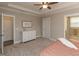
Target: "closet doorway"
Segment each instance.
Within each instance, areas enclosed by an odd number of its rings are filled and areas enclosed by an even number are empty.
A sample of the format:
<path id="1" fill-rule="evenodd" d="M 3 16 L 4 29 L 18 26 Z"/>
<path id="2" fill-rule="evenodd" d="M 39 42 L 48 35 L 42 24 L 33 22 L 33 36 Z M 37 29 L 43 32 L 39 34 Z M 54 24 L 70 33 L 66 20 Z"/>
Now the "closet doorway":
<path id="1" fill-rule="evenodd" d="M 42 34 L 44 38 L 52 39 L 51 38 L 51 18 L 49 17 L 45 18 L 43 18 L 42 23 L 43 27 L 42 25 Z"/>
<path id="2" fill-rule="evenodd" d="M 15 40 L 14 39 L 14 35 L 15 31 L 14 33 L 15 25 L 14 27 L 15 23 L 14 20 L 15 22 L 15 17 L 11 15 L 3 14 L 3 27 L 2 25 L 3 29 L 3 36 L 4 34 L 3 39 L 3 45 L 5 46 L 9 45 L 14 44 Z"/>

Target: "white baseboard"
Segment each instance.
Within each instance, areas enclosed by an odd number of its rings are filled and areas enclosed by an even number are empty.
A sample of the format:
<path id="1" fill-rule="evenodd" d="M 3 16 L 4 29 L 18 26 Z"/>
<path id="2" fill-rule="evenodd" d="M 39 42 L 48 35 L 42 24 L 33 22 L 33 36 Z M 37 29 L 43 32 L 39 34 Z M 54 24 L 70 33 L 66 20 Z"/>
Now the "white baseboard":
<path id="1" fill-rule="evenodd" d="M 16 44 L 21 43 L 20 39 L 19 41 L 15 41 L 14 44 Z"/>
<path id="2" fill-rule="evenodd" d="M 36 36 L 36 38 L 40 37 L 42 36 Z"/>

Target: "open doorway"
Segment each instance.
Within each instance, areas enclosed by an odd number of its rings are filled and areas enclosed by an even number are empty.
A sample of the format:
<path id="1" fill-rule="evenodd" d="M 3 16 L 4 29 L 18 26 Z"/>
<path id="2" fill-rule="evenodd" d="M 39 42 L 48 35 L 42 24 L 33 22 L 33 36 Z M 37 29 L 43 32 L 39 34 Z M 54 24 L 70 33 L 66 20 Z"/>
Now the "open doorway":
<path id="1" fill-rule="evenodd" d="M 3 38 L 3 42 L 4 46 L 10 45 L 14 43 L 14 16 L 10 15 L 8 15 L 4 14 L 3 17 L 3 34 L 4 34 Z"/>
<path id="2" fill-rule="evenodd" d="M 71 17 L 66 17 L 65 22 L 65 37 L 69 39 L 75 40 L 79 40 L 79 16 L 69 16 Z"/>

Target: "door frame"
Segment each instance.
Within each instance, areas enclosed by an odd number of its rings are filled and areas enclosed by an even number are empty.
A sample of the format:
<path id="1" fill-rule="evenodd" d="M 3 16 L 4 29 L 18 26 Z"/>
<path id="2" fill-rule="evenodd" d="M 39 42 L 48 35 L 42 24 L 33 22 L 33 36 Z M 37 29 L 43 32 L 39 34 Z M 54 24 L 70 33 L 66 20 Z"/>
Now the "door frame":
<path id="1" fill-rule="evenodd" d="M 1 44 L 1 52 L 3 55 L 4 52 L 3 47 L 4 49 L 3 42 L 3 13 L 1 13 L 2 16 L 1 17 L 2 29 L 1 27 L 2 33 Z"/>
<path id="2" fill-rule="evenodd" d="M 3 27 L 4 23 L 3 25 L 4 17 L 4 16 L 8 16 L 13 17 L 12 21 L 13 19 L 13 44 L 15 44 L 15 16 L 13 15 L 2 13 L 2 33 L 4 37 Z M 4 41 L 3 37 L 2 40 Z"/>

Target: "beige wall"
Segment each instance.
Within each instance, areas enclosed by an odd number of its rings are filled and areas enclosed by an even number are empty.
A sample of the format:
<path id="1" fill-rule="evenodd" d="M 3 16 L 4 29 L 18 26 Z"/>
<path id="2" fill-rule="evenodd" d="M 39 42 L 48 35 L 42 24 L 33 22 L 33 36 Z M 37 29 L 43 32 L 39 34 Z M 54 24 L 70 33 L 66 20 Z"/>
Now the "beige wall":
<path id="1" fill-rule="evenodd" d="M 52 38 L 55 38 L 64 37 L 64 17 L 68 15 L 76 14 L 77 13 L 78 15 L 79 11 L 79 8 L 75 8 L 77 9 L 67 10 L 63 12 L 60 12 L 52 15 L 51 17 L 52 21 L 52 30 L 51 28 L 52 34 Z"/>
<path id="2" fill-rule="evenodd" d="M 15 16 L 15 35 L 16 37 L 15 38 L 16 42 L 21 42 L 22 38 L 22 31 L 25 29 L 26 31 L 29 30 L 36 30 L 37 34 L 37 36 L 41 36 L 42 28 L 41 30 L 42 27 L 41 22 L 42 24 L 41 19 L 40 17 L 27 14 L 20 13 L 12 11 L 10 11 L 2 9 L 2 11 L 0 8 L 0 12 L 2 12 L 6 14 L 13 15 Z M 27 29 L 27 28 L 23 28 L 22 25 L 23 20 L 24 21 L 32 21 L 32 25 L 33 23 L 32 28 Z"/>
<path id="3" fill-rule="evenodd" d="M 23 29 L 28 30 L 36 30 L 37 32 L 37 36 L 41 36 L 42 28 L 42 23 L 41 25 L 42 22 L 40 17 L 33 16 L 20 13 L 16 12 L 12 12 L 4 10 L 2 10 L 0 8 L 1 13 L 3 11 L 4 13 L 14 15 L 15 17 L 16 31 L 16 39 L 15 37 L 16 41 L 21 41 L 22 39 L 22 31 Z M 52 27 L 51 32 L 52 32 L 51 36 L 52 34 L 52 38 L 64 37 L 64 16 L 67 15 L 78 13 L 79 13 L 79 8 L 75 8 L 77 9 L 67 10 L 66 11 L 54 14 L 51 16 L 50 16 L 52 20 L 52 26 L 51 24 Z M 33 23 L 33 27 L 31 29 L 23 28 L 22 27 L 22 22 L 24 21 L 32 21 Z"/>
<path id="4" fill-rule="evenodd" d="M 16 40 L 22 40 L 22 31 L 32 30 L 36 30 L 37 34 L 37 36 L 41 36 L 41 31 L 42 33 L 41 26 L 42 28 L 41 22 L 41 18 L 32 16 L 25 15 L 19 14 L 20 15 L 16 15 L 15 19 L 16 18 L 15 24 L 16 26 Z M 23 28 L 22 25 L 23 20 L 24 21 L 32 21 L 32 28 Z"/>
<path id="5" fill-rule="evenodd" d="M 56 14 L 52 16 L 52 38 L 57 38 L 65 36 L 64 35 L 64 16 L 61 14 Z"/>
<path id="6" fill-rule="evenodd" d="M 59 13 L 55 14 L 52 16 L 52 30 L 53 28 L 52 33 L 52 38 L 55 38 L 64 37 L 64 20 L 65 20 L 64 16 L 74 14 L 79 13 L 79 8 L 75 9 L 69 10 Z"/>

